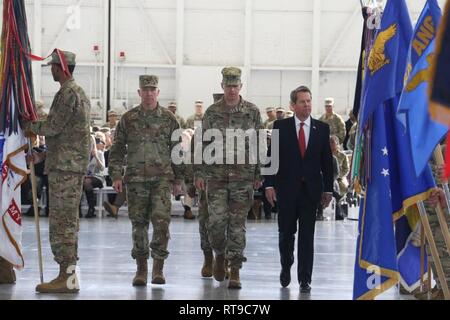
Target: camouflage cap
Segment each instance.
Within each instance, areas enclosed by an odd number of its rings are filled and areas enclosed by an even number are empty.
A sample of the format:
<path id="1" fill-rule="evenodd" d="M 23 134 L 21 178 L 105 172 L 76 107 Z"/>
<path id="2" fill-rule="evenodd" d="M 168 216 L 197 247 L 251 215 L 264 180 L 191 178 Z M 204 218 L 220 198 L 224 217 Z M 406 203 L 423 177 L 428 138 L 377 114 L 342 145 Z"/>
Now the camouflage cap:
<path id="1" fill-rule="evenodd" d="M 197 105 L 202 105 L 205 103 L 201 100 L 196 100 L 195 103 Z"/>
<path id="2" fill-rule="evenodd" d="M 294 112 L 292 111 L 288 111 L 285 113 L 287 117 L 293 117 L 294 116 Z"/>
<path id="3" fill-rule="evenodd" d="M 170 102 L 168 106 L 168 108 L 172 108 L 170 107 L 174 108 L 177 108 L 177 103 L 175 102 Z"/>
<path id="4" fill-rule="evenodd" d="M 116 116 L 116 117 L 120 115 L 116 112 L 117 111 L 111 110 L 107 112 L 108 116 Z"/>
<path id="5" fill-rule="evenodd" d="M 277 114 L 279 112 L 285 113 L 286 111 L 284 108 L 280 107 L 276 109 Z"/>
<path id="6" fill-rule="evenodd" d="M 331 98 L 326 98 L 325 101 L 325 105 L 328 106 L 333 106 L 334 104 L 334 98 L 329 97 Z"/>
<path id="7" fill-rule="evenodd" d="M 142 88 L 151 87 L 158 88 L 159 83 L 159 79 L 157 76 L 153 75 L 141 75 L 139 79 L 139 84 L 141 89 Z"/>
<path id="8" fill-rule="evenodd" d="M 273 107 L 268 107 L 267 109 L 266 107 L 266 112 L 274 112 L 275 110 L 275 108 Z"/>
<path id="9" fill-rule="evenodd" d="M 76 64 L 76 56 L 74 53 L 67 51 L 59 51 L 64 55 L 67 65 L 70 66 L 75 66 Z M 46 64 L 48 65 L 57 64 L 61 65 L 61 61 L 57 50 L 56 50 L 52 53 L 51 58 L 51 60 Z"/>
<path id="10" fill-rule="evenodd" d="M 227 67 L 222 70 L 223 80 L 222 84 L 229 86 L 242 85 L 241 78 L 242 73 L 240 69 L 235 67 Z"/>

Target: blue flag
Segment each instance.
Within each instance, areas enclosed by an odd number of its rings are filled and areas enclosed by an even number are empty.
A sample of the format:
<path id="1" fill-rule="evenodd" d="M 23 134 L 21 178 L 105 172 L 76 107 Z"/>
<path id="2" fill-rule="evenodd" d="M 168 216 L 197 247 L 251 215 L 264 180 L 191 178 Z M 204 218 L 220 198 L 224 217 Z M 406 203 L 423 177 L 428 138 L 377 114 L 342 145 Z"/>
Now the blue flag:
<path id="1" fill-rule="evenodd" d="M 409 43 L 412 33 L 412 28 L 406 5 L 404 0 L 388 0 L 382 20 L 381 28 L 377 35 L 370 55 L 376 61 L 368 61 L 369 66 L 365 80 L 364 104 L 361 113 L 372 119 L 369 129 L 370 142 L 366 147 L 370 148 L 369 157 L 366 161 L 370 164 L 368 170 L 368 179 L 365 187 L 365 198 L 360 210 L 359 231 L 356 256 L 354 283 L 354 299 L 372 299 L 397 283 L 400 278 L 397 259 L 397 249 L 394 231 L 394 221 L 402 216 L 404 209 L 419 201 L 426 199 L 428 191 L 435 186 L 429 167 L 419 178 L 414 173 L 409 139 L 401 123 L 397 118 L 396 114 L 400 96 L 403 89 L 403 80 L 406 67 L 407 50 L 401 48 L 404 43 Z"/>
<path id="2" fill-rule="evenodd" d="M 412 34 L 412 27 L 411 22 L 405 1 L 401 1 L 387 2 L 381 23 L 381 27 L 376 36 L 367 62 L 363 100 L 364 109 L 360 114 L 359 118 L 360 132 L 364 129 L 369 118 L 375 109 L 385 101 L 395 96 L 398 92 L 398 88 L 403 88 L 406 58 L 408 53 Z"/>
<path id="3" fill-rule="evenodd" d="M 415 29 L 410 48 L 408 70 L 409 76 L 402 95 L 398 109 L 399 118 L 405 121 L 405 129 L 408 133 L 410 138 L 413 160 L 416 175 L 419 176 L 425 168 L 436 146 L 443 138 L 446 134 L 448 130 L 444 125 L 438 123 L 431 119 L 428 110 L 428 92 L 431 73 L 430 71 L 435 49 L 435 39 L 441 16 L 441 12 L 436 0 L 428 0 L 420 16 Z"/>

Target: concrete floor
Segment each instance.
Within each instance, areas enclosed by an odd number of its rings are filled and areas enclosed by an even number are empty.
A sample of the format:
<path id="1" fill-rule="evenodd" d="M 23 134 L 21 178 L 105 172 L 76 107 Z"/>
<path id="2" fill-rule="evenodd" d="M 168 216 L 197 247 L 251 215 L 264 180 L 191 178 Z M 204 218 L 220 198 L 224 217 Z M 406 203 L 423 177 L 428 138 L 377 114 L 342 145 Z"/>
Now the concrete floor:
<path id="1" fill-rule="evenodd" d="M 26 268 L 17 274 L 18 280 L 16 285 L 0 286 L 0 300 L 178 300 L 348 300 L 352 298 L 353 275 L 357 222 L 353 221 L 336 222 L 336 221 L 317 222 L 315 264 L 311 295 L 300 294 L 295 272 L 296 266 L 292 268 L 292 282 L 289 288 L 281 289 L 279 282 L 279 263 L 277 225 L 276 220 L 249 221 L 247 227 L 247 247 L 245 252 L 248 260 L 241 272 L 242 290 L 234 291 L 228 290 L 226 281 L 221 284 L 211 279 L 203 279 L 200 275 L 203 259 L 200 247 L 197 220 L 187 221 L 178 215 L 173 217 L 171 225 L 171 240 L 169 244 L 170 256 L 165 265 L 165 275 L 168 283 L 164 286 L 149 286 L 145 288 L 135 288 L 130 285 L 135 272 L 135 263 L 130 257 L 131 243 L 131 226 L 125 212 L 121 212 L 119 219 L 99 218 L 90 220 L 82 219 L 79 244 L 79 276 L 81 291 L 76 295 L 44 295 L 35 293 L 35 287 L 39 280 L 38 264 L 34 220 L 30 218 L 24 218 L 23 246 L 26 264 Z M 48 239 L 48 225 L 46 217 L 41 219 L 41 226 L 44 260 L 44 278 L 47 282 L 57 275 L 58 265 L 53 261 Z M 380 297 L 380 299 L 404 299 L 408 297 L 398 295 L 396 290 L 392 289 Z"/>

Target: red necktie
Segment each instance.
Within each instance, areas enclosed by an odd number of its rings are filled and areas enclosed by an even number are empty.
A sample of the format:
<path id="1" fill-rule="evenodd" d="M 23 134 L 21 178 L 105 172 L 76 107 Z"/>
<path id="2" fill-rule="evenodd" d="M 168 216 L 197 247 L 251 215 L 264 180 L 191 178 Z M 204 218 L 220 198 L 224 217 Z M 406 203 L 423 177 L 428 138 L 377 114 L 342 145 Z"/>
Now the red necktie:
<path id="1" fill-rule="evenodd" d="M 306 157 L 305 156 L 306 150 L 306 142 L 304 128 L 305 123 L 302 122 L 300 127 L 298 139 L 299 141 L 299 146 L 302 158 Z"/>

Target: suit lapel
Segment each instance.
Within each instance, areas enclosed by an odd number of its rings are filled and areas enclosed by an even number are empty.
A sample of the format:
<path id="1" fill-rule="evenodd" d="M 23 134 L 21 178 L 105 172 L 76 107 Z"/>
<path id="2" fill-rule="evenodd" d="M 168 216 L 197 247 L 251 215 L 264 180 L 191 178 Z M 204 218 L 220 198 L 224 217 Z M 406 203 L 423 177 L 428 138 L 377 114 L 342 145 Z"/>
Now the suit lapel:
<path id="1" fill-rule="evenodd" d="M 310 135 L 305 158 L 308 157 L 308 156 L 311 151 L 313 147 L 316 143 L 318 136 L 318 131 L 315 120 L 311 118 L 311 122 Z"/>

